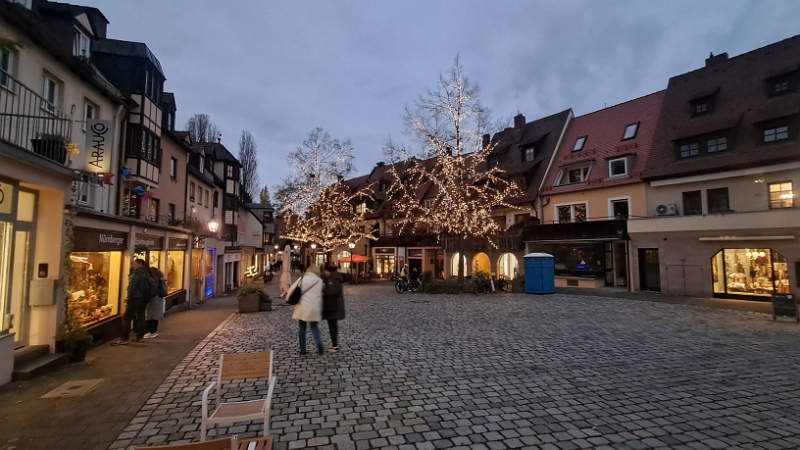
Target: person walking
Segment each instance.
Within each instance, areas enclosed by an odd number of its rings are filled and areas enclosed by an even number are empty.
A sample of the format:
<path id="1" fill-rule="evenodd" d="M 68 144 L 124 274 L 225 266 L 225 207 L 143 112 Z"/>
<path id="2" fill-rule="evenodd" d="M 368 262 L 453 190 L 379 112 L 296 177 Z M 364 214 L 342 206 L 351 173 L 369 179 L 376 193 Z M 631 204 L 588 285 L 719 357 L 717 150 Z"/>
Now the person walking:
<path id="1" fill-rule="evenodd" d="M 164 319 L 165 298 L 168 294 L 168 289 L 166 283 L 166 279 L 163 273 L 158 268 L 150 267 L 151 276 L 158 281 L 158 293 L 148 301 L 146 309 L 146 318 L 147 332 L 144 336 L 145 339 L 150 338 L 157 338 L 159 321 Z"/>
<path id="2" fill-rule="evenodd" d="M 307 325 L 311 330 L 312 336 L 316 345 L 317 353 L 321 355 L 323 352 L 323 347 L 318 324 L 322 319 L 322 295 L 323 283 L 320 277 L 320 270 L 318 266 L 312 265 L 306 271 L 287 291 L 286 298 L 296 289 L 301 289 L 301 298 L 299 302 L 295 307 L 292 318 L 299 321 L 299 336 L 300 354 L 303 355 L 307 354 L 306 347 L 306 333 Z"/>
<path id="3" fill-rule="evenodd" d="M 145 312 L 149 301 L 153 296 L 157 294 L 157 283 L 150 273 L 149 267 L 143 259 L 137 258 L 132 265 L 134 269 L 130 276 L 127 292 L 126 310 L 123 316 L 122 335 L 120 339 L 111 343 L 111 345 L 128 345 L 130 341 L 131 328 L 132 324 L 136 335 L 133 342 L 142 342 L 146 331 Z"/>
<path id="4" fill-rule="evenodd" d="M 327 321 L 332 345 L 328 351 L 334 353 L 339 352 L 338 331 L 338 321 L 345 319 L 345 309 L 343 291 L 343 280 L 342 276 L 338 271 L 338 267 L 334 265 L 330 265 L 325 267 L 323 294 L 323 302 L 322 319 Z"/>

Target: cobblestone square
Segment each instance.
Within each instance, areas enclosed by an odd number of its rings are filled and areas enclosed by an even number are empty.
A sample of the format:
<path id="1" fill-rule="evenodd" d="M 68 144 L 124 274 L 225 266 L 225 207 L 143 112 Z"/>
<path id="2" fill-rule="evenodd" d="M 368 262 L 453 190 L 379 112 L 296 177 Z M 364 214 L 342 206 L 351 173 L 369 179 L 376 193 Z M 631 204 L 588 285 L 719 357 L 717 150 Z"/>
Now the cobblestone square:
<path id="1" fill-rule="evenodd" d="M 298 355 L 297 324 L 291 318 L 292 309 L 277 298 L 274 312 L 236 314 L 205 339 L 173 371 L 110 448 L 115 450 L 133 444 L 159 444 L 199 440 L 201 392 L 214 377 L 219 354 L 274 350 L 277 385 L 273 399 L 271 429 L 278 450 L 315 447 L 322 449 L 496 449 L 519 448 L 563 450 L 590 448 L 618 449 L 667 448 L 705 449 L 726 448 L 800 448 L 800 328 L 792 322 L 775 322 L 760 314 L 613 298 L 558 294 L 546 296 L 520 294 L 464 295 L 396 294 L 389 283 L 377 283 L 345 287 L 347 318 L 340 323 L 341 353 Z M 227 390 L 226 397 L 247 399 L 267 392 L 266 380 L 250 381 Z M 261 424 L 242 423 L 221 431 L 247 437 L 261 432 Z M 330 346 L 327 325 L 322 325 L 323 341 Z"/>

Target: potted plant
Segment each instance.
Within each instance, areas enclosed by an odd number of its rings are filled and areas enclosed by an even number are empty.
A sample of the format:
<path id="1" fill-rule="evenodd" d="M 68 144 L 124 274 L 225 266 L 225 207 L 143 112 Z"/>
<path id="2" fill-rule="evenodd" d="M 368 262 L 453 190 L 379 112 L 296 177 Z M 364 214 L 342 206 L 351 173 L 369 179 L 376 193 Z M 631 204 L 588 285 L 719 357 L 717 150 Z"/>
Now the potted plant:
<path id="1" fill-rule="evenodd" d="M 260 286 L 253 284 L 247 284 L 239 287 L 237 291 L 238 301 L 238 313 L 246 313 L 271 310 L 271 300 L 267 294 L 262 290 Z"/>

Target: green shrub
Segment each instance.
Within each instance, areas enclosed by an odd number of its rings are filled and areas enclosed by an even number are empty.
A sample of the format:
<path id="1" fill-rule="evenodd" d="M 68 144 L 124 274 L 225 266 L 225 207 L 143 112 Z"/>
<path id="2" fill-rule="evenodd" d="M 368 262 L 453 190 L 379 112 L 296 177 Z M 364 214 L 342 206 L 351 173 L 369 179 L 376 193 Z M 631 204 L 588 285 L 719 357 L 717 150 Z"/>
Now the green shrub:
<path id="1" fill-rule="evenodd" d="M 460 285 L 457 280 L 432 280 L 423 284 L 422 292 L 433 294 L 458 294 L 462 292 L 469 292 L 466 283 Z"/>
<path id="2" fill-rule="evenodd" d="M 424 284 L 427 284 L 433 281 L 434 277 L 432 271 L 426 271 L 422 273 L 422 280 Z"/>
<path id="3" fill-rule="evenodd" d="M 258 285 L 252 284 L 246 284 L 238 287 L 237 292 L 237 296 L 240 298 L 251 294 L 255 294 L 259 295 L 260 302 L 271 302 L 269 295 L 264 292 Z"/>

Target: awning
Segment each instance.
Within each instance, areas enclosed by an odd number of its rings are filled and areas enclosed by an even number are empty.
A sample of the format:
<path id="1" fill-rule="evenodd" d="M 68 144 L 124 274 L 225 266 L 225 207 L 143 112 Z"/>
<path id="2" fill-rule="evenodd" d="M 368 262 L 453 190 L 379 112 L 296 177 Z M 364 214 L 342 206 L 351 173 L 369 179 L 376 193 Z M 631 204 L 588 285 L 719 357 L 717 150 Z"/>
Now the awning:
<path id="1" fill-rule="evenodd" d="M 356 254 L 349 257 L 337 259 L 339 263 L 348 263 L 352 262 L 356 263 L 360 263 L 372 261 L 372 258 L 365 256 Z"/>

